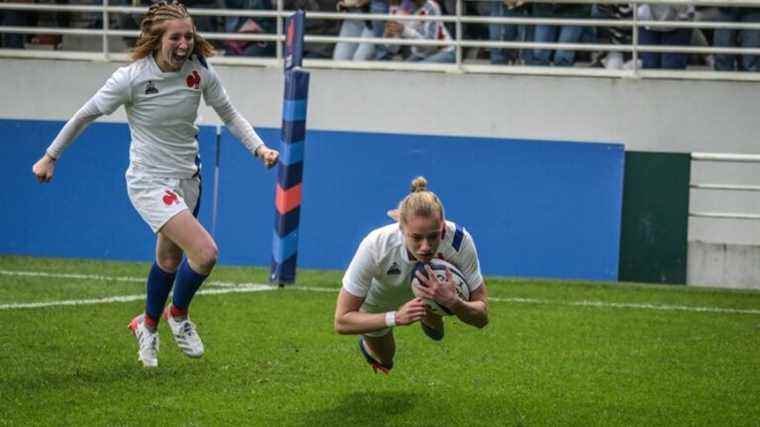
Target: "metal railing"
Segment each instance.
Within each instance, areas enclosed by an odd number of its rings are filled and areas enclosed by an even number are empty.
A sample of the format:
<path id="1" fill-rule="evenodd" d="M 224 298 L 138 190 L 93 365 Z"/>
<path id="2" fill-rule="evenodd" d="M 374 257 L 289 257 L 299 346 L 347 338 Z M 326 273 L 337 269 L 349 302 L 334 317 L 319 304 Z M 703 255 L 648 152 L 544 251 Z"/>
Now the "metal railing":
<path id="1" fill-rule="evenodd" d="M 692 162 L 696 161 L 711 162 L 755 163 L 760 164 L 760 155 L 740 154 L 700 153 L 692 153 L 691 158 Z M 712 183 L 691 183 L 689 188 L 697 190 L 714 190 L 731 191 L 754 192 L 760 192 L 760 186 L 753 185 L 720 184 Z M 718 212 L 690 211 L 688 216 L 693 217 L 750 220 L 760 220 L 760 214 L 746 213 Z"/>
<path id="2" fill-rule="evenodd" d="M 636 34 L 640 27 L 658 28 L 741 29 L 760 30 L 760 23 L 671 21 L 640 20 L 636 5 L 652 3 L 683 4 L 702 6 L 760 7 L 760 0 L 646 0 L 632 3 L 615 0 L 555 0 L 551 3 L 594 4 L 632 4 L 633 18 L 628 20 L 464 16 L 464 0 L 457 0 L 455 15 L 433 16 L 316 12 L 307 12 L 307 20 L 436 21 L 454 24 L 453 40 L 421 40 L 415 39 L 343 37 L 305 34 L 305 43 L 365 43 L 408 46 L 454 46 L 456 62 L 449 64 L 410 63 L 394 61 L 362 61 L 304 60 L 305 67 L 399 70 L 412 70 L 466 73 L 491 73 L 656 78 L 735 80 L 760 81 L 760 73 L 701 70 L 644 70 L 639 67 L 638 58 L 642 52 L 663 52 L 697 54 L 727 54 L 760 55 L 760 48 L 693 46 L 659 46 L 639 44 Z M 108 36 L 138 37 L 139 31 L 111 29 L 109 23 L 115 14 L 141 14 L 148 10 L 144 7 L 110 6 L 108 0 L 103 0 L 103 5 L 61 5 L 18 3 L 0 3 L 0 10 L 76 13 L 88 12 L 101 14 L 102 29 L 77 28 L 0 26 L 0 33 L 76 35 L 102 37 L 102 52 L 54 51 L 0 49 L 0 57 L 42 58 L 88 60 L 123 61 L 128 59 L 126 52 L 111 52 Z M 633 32 L 632 43 L 628 45 L 589 43 L 543 43 L 514 41 L 464 40 L 464 24 L 553 25 L 595 27 L 620 27 L 631 28 Z M 621 52 L 633 54 L 632 68 L 628 70 L 610 70 L 602 68 L 495 65 L 465 61 L 463 50 L 468 48 L 540 49 L 603 52 Z M 276 18 L 276 34 L 250 34 L 205 32 L 201 34 L 208 40 L 229 40 L 277 42 L 275 55 L 271 58 L 224 56 L 212 58 L 214 63 L 268 66 L 282 66 L 283 19 L 294 12 L 283 8 L 283 0 L 277 0 L 277 10 L 189 9 L 192 16 L 246 17 L 251 18 Z"/>

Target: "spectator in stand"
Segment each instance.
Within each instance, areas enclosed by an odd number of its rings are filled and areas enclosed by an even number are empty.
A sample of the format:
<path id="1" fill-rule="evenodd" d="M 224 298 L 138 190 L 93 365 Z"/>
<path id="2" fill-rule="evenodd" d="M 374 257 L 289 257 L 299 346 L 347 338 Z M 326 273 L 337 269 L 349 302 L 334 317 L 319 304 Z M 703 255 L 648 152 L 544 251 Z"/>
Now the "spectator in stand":
<path id="1" fill-rule="evenodd" d="M 375 55 L 375 45 L 371 43 L 338 42 L 333 53 L 333 60 L 356 60 L 361 61 L 374 59 Z M 370 38 L 374 37 L 372 26 L 372 22 L 364 20 L 347 19 L 342 22 L 339 34 L 340 37 L 366 38 Z M 362 13 L 369 13 L 370 7 L 370 0 L 339 0 L 337 3 L 337 11 L 355 14 Z"/>
<path id="2" fill-rule="evenodd" d="M 219 16 L 196 15 L 193 18 L 196 30 L 201 33 L 206 32 L 221 32 L 224 28 L 224 18 Z M 182 3 L 188 8 L 217 9 L 224 9 L 225 5 L 223 0 L 183 0 Z M 215 40 L 211 43 L 217 47 L 222 43 Z M 153 4 L 160 2 L 157 0 L 152 0 L 148 3 Z"/>
<path id="3" fill-rule="evenodd" d="M 224 18 L 216 16 L 194 16 L 193 20 L 196 26 L 197 31 L 202 32 L 219 32 L 223 31 L 224 25 Z M 125 30 L 138 30 L 140 21 L 142 17 L 142 13 L 121 13 L 117 15 L 117 28 Z M 188 8 L 197 8 L 220 9 L 225 8 L 224 0 L 186 0 L 181 2 Z M 117 6 L 147 7 L 160 2 L 160 0 L 109 0 L 109 4 Z M 135 47 L 136 37 L 124 37 L 124 41 L 129 48 Z M 221 48 L 221 43 L 217 40 L 207 40 L 216 48 Z"/>
<path id="4" fill-rule="evenodd" d="M 534 41 L 538 43 L 579 43 L 583 34 L 585 27 L 566 25 L 537 25 L 535 28 Z M 575 19 L 580 18 L 589 18 L 591 14 L 591 6 L 587 4 L 571 4 L 533 3 L 533 13 L 534 17 Z M 576 52 L 571 50 L 559 50 L 535 49 L 530 65 L 538 65 L 547 66 L 552 63 L 557 66 L 572 66 L 575 62 Z"/>
<path id="5" fill-rule="evenodd" d="M 0 10 L 0 26 L 33 26 L 35 20 L 31 12 L 19 10 Z M 0 48 L 24 49 L 25 45 L 25 35 L 17 33 L 0 33 Z M 24 1 L 28 3 L 32 1 Z"/>
<path id="6" fill-rule="evenodd" d="M 423 21 L 387 21 L 384 37 L 391 38 L 401 38 L 419 40 L 428 40 L 451 41 L 452 39 L 444 23 L 439 21 L 427 20 Z M 445 63 L 455 63 L 455 47 L 451 46 L 411 46 L 411 55 L 406 59 L 410 61 Z M 414 14 L 420 16 L 442 16 L 441 6 L 434 0 L 411 0 L 416 9 Z M 388 45 L 389 51 L 398 50 L 399 45 Z"/>
<path id="7" fill-rule="evenodd" d="M 532 41 L 533 25 L 505 24 L 501 24 L 491 23 L 489 26 L 489 39 L 492 41 Z M 531 5 L 521 0 L 499 0 L 491 2 L 490 17 L 530 17 Z M 490 62 L 495 65 L 506 64 L 517 64 L 521 61 L 526 62 L 532 62 L 532 49 L 516 49 L 490 48 Z"/>
<path id="8" fill-rule="evenodd" d="M 140 13 L 118 13 L 116 19 L 116 28 L 122 30 L 139 30 L 139 24 L 142 14 Z M 134 6 L 136 7 L 149 5 L 151 3 L 140 0 L 109 0 L 109 4 L 116 6 Z M 137 38 L 135 37 L 125 37 L 123 39 L 128 48 L 134 48 Z"/>
<path id="9" fill-rule="evenodd" d="M 731 47 L 740 46 L 744 48 L 760 48 L 760 30 L 715 29 L 713 41 L 715 47 Z M 760 71 L 760 55 L 715 54 L 714 70 L 723 71 Z M 718 9 L 717 20 L 727 22 L 756 23 L 760 22 L 760 8 L 722 7 Z"/>
<path id="10" fill-rule="evenodd" d="M 391 9 L 390 0 L 370 0 L 369 8 L 371 14 L 389 14 Z M 385 44 L 377 44 L 374 46 L 375 52 L 375 60 L 390 60 L 394 56 L 394 52 L 391 52 Z M 371 22 L 372 33 L 374 38 L 380 38 L 384 37 L 386 26 L 388 21 L 376 20 Z"/>
<path id="11" fill-rule="evenodd" d="M 30 26 L 60 28 L 68 28 L 70 23 L 70 13 L 66 12 L 50 12 L 34 11 L 32 12 L 23 12 L 29 17 L 25 24 Z M 31 36 L 29 43 L 33 45 L 53 47 L 51 49 L 59 49 L 63 38 L 61 34 L 43 33 Z M 21 1 L 24 3 L 35 3 L 63 5 L 69 4 L 69 0 L 38 0 L 36 1 Z"/>
<path id="12" fill-rule="evenodd" d="M 632 31 L 631 27 L 625 26 L 617 27 L 597 27 L 596 36 L 598 44 L 609 44 L 617 46 L 632 45 Z M 631 4 L 596 4 L 592 6 L 592 19 L 609 20 L 630 20 L 633 15 L 633 9 Z M 626 69 L 631 68 L 632 55 L 628 52 L 623 52 L 612 51 L 601 53 L 597 60 L 607 69 Z"/>
<path id="13" fill-rule="evenodd" d="M 307 12 L 307 18 L 305 24 L 305 33 L 309 35 L 322 36 L 336 36 L 339 31 L 339 20 L 329 20 L 308 18 L 308 11 L 326 11 L 330 12 L 335 10 L 335 0 L 284 0 L 284 10 L 303 10 Z M 304 58 L 329 59 L 333 57 L 334 48 L 334 44 L 307 42 L 304 47 Z"/>
<path id="14" fill-rule="evenodd" d="M 645 27 L 639 29 L 639 45 L 660 45 L 687 46 L 691 44 L 692 32 L 691 28 L 676 28 L 675 27 Z M 694 18 L 694 7 L 683 4 L 672 5 L 664 4 L 644 4 L 639 6 L 638 17 L 641 20 L 668 21 L 688 21 Z M 642 68 L 647 69 L 686 69 L 688 62 L 688 54 L 684 53 L 664 52 L 641 52 Z"/>
<path id="15" fill-rule="evenodd" d="M 226 33 L 257 34 L 274 34 L 276 30 L 275 18 L 251 17 L 227 17 L 225 24 Z M 226 55 L 233 56 L 272 57 L 275 55 L 275 43 L 270 41 L 230 40 L 226 40 L 224 44 Z M 274 10 L 271 0 L 225 0 L 225 7 L 229 9 L 264 10 Z"/>

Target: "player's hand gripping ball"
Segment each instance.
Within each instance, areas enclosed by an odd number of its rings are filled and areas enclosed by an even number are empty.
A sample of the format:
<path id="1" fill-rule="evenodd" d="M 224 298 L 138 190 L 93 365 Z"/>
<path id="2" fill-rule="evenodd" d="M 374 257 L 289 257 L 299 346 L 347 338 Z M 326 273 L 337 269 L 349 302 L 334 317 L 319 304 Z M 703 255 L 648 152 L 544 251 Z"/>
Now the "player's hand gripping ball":
<path id="1" fill-rule="evenodd" d="M 464 278 L 463 274 L 452 264 L 440 259 L 432 259 L 429 264 L 418 262 L 412 275 L 411 286 L 415 296 L 420 297 L 419 287 L 423 286 L 415 275 L 417 271 L 421 272 L 424 277 L 428 277 L 428 273 L 424 266 L 429 265 L 439 282 L 443 283 L 446 282 L 446 269 L 448 268 L 451 273 L 457 295 L 464 301 L 469 301 L 470 297 L 469 287 Z M 448 308 L 432 299 L 425 299 L 425 302 L 432 312 L 441 316 L 448 316 L 453 314 Z"/>

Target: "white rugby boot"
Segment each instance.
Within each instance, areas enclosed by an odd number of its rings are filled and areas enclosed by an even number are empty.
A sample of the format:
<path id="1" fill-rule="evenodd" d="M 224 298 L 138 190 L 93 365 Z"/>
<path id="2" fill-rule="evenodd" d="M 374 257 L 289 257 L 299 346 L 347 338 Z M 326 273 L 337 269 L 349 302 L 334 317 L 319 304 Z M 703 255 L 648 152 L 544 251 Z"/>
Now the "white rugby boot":
<path id="1" fill-rule="evenodd" d="M 146 326 L 144 320 L 144 314 L 141 314 L 132 319 L 128 326 L 131 330 L 137 341 L 138 345 L 138 360 L 142 363 L 144 367 L 149 368 L 157 367 L 158 363 L 159 339 L 158 332 L 151 332 Z"/>
<path id="2" fill-rule="evenodd" d="M 163 316 L 170 328 L 175 341 L 184 354 L 192 358 L 200 358 L 204 353 L 204 347 L 202 341 L 197 332 L 195 324 L 189 318 L 189 316 L 182 320 L 177 319 L 171 315 L 170 306 L 167 306 L 164 311 Z"/>

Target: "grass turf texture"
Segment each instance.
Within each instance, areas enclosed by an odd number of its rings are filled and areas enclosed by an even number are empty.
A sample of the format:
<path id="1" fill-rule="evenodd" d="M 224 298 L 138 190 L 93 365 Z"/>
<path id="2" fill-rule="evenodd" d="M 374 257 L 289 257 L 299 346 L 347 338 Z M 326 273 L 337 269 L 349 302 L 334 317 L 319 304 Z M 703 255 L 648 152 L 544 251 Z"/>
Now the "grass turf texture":
<path id="1" fill-rule="evenodd" d="M 145 370 L 136 361 L 136 345 L 125 325 L 143 306 L 143 301 L 75 306 L 0 310 L 0 424 L 205 425 L 238 423 L 269 425 L 756 425 L 760 417 L 760 314 L 703 312 L 657 307 L 670 306 L 760 310 L 760 293 L 666 286 L 488 279 L 491 323 L 480 331 L 452 318 L 446 319 L 446 337 L 440 344 L 425 338 L 417 325 L 396 328 L 397 349 L 396 366 L 389 377 L 374 374 L 358 352 L 356 337 L 338 336 L 332 330 L 332 318 L 341 272 L 301 271 L 298 284 L 307 288 L 333 289 L 319 292 L 294 289 L 198 296 L 191 309 L 208 352 L 198 361 L 181 355 L 164 323 L 160 327 L 162 341 L 158 369 Z M 10 257 L 0 257 L 0 305 L 142 294 L 149 264 Z M 268 273 L 265 269 L 218 267 L 209 280 L 209 289 L 222 286 L 213 283 L 266 283 Z M 7 271 L 45 272 L 51 276 L 16 276 Z M 647 304 L 651 308 L 625 308 L 613 304 Z M 595 301 L 598 306 L 572 305 L 581 301 Z M 59 277 L 65 274 L 103 277 Z"/>

